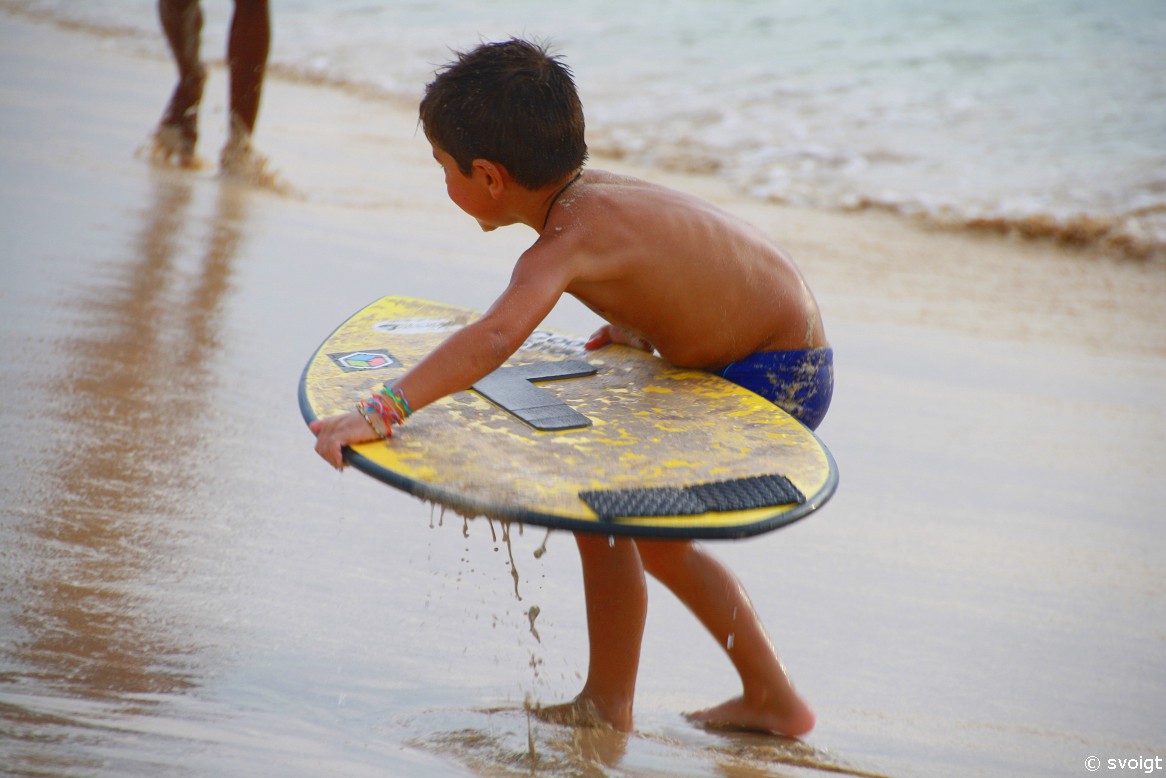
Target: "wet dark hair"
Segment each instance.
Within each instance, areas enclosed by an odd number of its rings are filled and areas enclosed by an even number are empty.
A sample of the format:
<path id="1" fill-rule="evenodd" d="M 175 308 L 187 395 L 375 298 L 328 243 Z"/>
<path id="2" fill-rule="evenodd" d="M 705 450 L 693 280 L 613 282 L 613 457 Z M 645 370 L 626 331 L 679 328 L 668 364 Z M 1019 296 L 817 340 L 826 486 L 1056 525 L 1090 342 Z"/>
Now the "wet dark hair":
<path id="1" fill-rule="evenodd" d="M 518 184 L 530 189 L 546 186 L 581 168 L 587 156 L 583 110 L 569 68 L 541 45 L 518 39 L 485 43 L 466 53 L 457 53 L 457 59 L 439 70 L 434 80 L 428 84 L 420 106 L 420 122 L 429 141 L 454 159 L 462 173 L 468 175 L 476 158 L 502 164 Z"/>

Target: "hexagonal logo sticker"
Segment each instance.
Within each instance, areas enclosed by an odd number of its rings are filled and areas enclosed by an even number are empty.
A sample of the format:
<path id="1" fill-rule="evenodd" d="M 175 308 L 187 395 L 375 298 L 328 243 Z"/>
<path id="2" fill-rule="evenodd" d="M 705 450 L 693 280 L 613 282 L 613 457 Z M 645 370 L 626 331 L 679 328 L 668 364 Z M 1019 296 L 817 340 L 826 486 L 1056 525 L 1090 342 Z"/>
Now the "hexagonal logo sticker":
<path id="1" fill-rule="evenodd" d="M 375 370 L 401 366 L 401 363 L 386 350 L 382 349 L 367 349 L 359 351 L 342 353 L 330 353 L 329 356 L 342 371 L 349 372 L 355 372 Z"/>

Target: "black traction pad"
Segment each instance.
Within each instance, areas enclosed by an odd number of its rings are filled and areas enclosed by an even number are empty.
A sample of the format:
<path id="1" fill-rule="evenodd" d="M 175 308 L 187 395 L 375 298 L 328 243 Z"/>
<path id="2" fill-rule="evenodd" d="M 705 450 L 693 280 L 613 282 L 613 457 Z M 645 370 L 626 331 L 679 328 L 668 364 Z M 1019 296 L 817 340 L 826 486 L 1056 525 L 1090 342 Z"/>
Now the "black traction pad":
<path id="1" fill-rule="evenodd" d="M 804 503 L 806 498 L 799 489 L 783 475 L 771 474 L 694 485 L 680 488 L 668 487 L 580 491 L 579 496 L 602 520 L 611 521 L 623 518 L 697 515 L 710 512 L 725 512 Z"/>
<path id="2" fill-rule="evenodd" d="M 584 428 L 591 425 L 591 420 L 547 392 L 535 386 L 533 382 L 556 380 L 594 375 L 598 370 L 586 361 L 576 359 L 501 367 L 477 382 L 471 387 L 492 402 L 536 429 L 547 431 Z"/>

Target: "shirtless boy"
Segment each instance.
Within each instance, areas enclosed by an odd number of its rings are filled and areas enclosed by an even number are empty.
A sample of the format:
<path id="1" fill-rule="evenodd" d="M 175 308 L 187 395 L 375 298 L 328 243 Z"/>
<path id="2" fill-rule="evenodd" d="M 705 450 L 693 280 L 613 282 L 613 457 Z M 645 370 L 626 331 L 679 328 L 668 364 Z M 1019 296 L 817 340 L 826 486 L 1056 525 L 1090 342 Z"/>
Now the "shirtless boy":
<path id="1" fill-rule="evenodd" d="M 391 427 L 435 400 L 466 388 L 503 364 L 542 321 L 565 292 L 576 297 L 607 321 L 586 344 L 591 350 L 617 342 L 655 351 L 675 365 L 714 371 L 770 399 L 813 428 L 828 408 L 833 383 L 832 359 L 815 300 L 795 265 L 760 231 L 699 199 L 636 179 L 582 167 L 586 158 L 582 109 L 568 68 L 535 44 L 514 40 L 483 44 L 440 71 L 421 101 L 421 121 L 446 180 L 448 196 L 486 230 L 521 223 L 538 232 L 538 239 L 518 259 L 508 285 L 482 318 L 457 331 L 391 386 L 362 403 L 358 411 L 313 422 L 317 452 L 337 469 L 343 466 L 343 446 L 391 435 Z M 693 542 L 620 539 L 578 533 L 587 608 L 590 655 L 587 679 L 576 700 L 540 711 L 551 720 L 578 722 L 597 719 L 623 731 L 631 731 L 634 689 L 647 607 L 646 570 L 687 605 L 727 653 L 742 680 L 742 695 L 689 716 L 708 725 L 799 736 L 813 728 L 814 712 L 793 688 L 741 584 L 729 570 Z"/>

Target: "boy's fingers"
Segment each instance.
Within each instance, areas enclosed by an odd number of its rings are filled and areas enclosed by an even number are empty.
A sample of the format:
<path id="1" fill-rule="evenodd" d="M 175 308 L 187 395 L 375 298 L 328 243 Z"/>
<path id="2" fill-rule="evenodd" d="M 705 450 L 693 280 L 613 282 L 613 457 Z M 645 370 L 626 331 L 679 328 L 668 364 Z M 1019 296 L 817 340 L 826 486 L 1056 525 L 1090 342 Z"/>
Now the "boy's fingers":
<path id="1" fill-rule="evenodd" d="M 341 469 L 344 463 L 342 454 L 337 446 L 321 444 L 317 446 L 317 453 L 336 469 Z"/>
<path id="2" fill-rule="evenodd" d="M 653 344 L 643 337 L 610 325 L 606 325 L 595 333 L 591 337 L 585 344 L 586 350 L 594 350 L 611 343 L 626 345 L 649 352 L 654 350 Z"/>
<path id="3" fill-rule="evenodd" d="M 585 344 L 585 349 L 594 350 L 612 342 L 609 328 L 605 326 L 596 331 Z"/>

